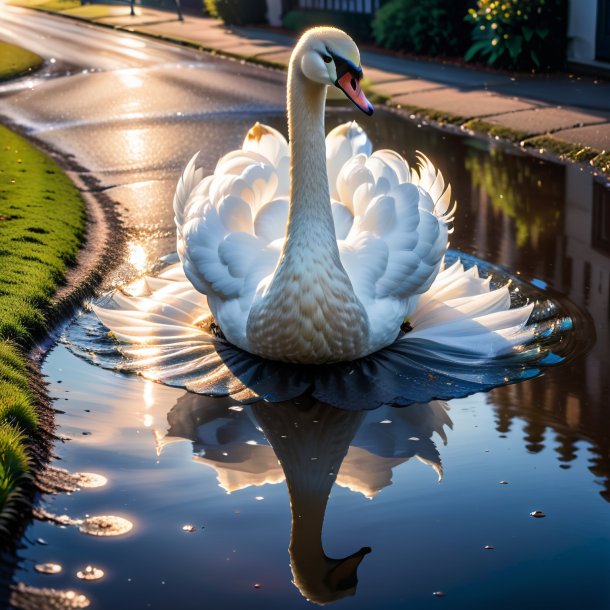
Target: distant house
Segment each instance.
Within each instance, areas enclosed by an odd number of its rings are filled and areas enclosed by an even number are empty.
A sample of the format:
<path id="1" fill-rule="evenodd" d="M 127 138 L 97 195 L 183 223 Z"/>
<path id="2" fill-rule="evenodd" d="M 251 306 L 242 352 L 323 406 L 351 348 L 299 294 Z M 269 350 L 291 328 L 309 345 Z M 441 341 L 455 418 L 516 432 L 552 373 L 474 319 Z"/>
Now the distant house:
<path id="1" fill-rule="evenodd" d="M 585 66 L 593 69 L 597 68 L 606 71 L 610 70 L 610 0 L 570 0 L 569 9 L 568 35 L 569 41 L 567 58 L 570 63 L 576 66 Z"/>
<path id="2" fill-rule="evenodd" d="M 324 10 L 350 12 L 354 13 L 373 14 L 383 4 L 383 0 L 283 0 L 283 3 L 288 10 L 303 9 Z"/>
<path id="3" fill-rule="evenodd" d="M 574 67 L 583 67 L 593 71 L 610 72 L 610 0 L 568 0 L 569 4 L 567 61 Z M 338 11 L 362 14 L 365 18 L 370 18 L 384 2 L 384 0 L 267 0 L 269 8 L 269 20 L 272 25 L 281 25 L 281 15 L 288 11 L 297 9 Z"/>
<path id="4" fill-rule="evenodd" d="M 370 19 L 385 1 L 383 0 L 267 0 L 268 10 L 268 19 L 271 25 L 281 25 L 281 16 L 287 12 L 293 10 L 324 10 L 338 12 L 345 12 L 361 14 L 365 17 Z"/>

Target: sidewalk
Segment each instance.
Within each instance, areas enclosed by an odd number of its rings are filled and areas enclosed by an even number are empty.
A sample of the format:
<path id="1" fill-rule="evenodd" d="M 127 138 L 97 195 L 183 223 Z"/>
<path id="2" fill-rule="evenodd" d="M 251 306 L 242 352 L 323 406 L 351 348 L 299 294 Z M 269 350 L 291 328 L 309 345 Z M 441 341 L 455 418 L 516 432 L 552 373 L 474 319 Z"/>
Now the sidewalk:
<path id="1" fill-rule="evenodd" d="M 466 130 L 485 134 L 578 161 L 589 161 L 610 176 L 610 82 L 566 74 L 533 76 L 508 74 L 467 68 L 423 60 L 419 61 L 365 49 L 362 53 L 363 70 L 370 89 L 390 105 L 441 123 L 450 123 Z M 70 9 L 59 14 L 198 47 L 208 51 L 278 67 L 286 67 L 295 39 L 267 28 L 241 27 L 227 27 L 220 20 L 187 15 L 182 23 L 170 12 L 138 7 L 136 16 L 130 16 L 127 6 L 94 4 Z"/>

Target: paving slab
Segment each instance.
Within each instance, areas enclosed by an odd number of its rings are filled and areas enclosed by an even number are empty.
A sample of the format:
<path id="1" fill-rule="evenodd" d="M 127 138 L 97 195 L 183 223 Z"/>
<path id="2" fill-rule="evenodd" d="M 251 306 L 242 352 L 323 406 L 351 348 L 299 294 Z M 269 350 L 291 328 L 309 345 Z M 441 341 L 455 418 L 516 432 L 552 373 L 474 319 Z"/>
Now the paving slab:
<path id="1" fill-rule="evenodd" d="M 423 91 L 446 88 L 446 85 L 435 82 L 422 79 L 417 79 L 401 78 L 400 80 L 383 83 L 374 83 L 375 90 L 379 93 L 393 97 L 405 94 Z"/>
<path id="2" fill-rule="evenodd" d="M 599 116 L 569 109 L 554 107 L 543 107 L 505 114 L 495 115 L 486 119 L 490 123 L 499 125 L 531 134 L 540 134 L 560 130 L 607 122 L 610 115 Z"/>
<path id="3" fill-rule="evenodd" d="M 279 45 L 272 46 L 265 46 L 261 48 L 259 52 L 255 54 L 255 57 L 265 57 L 270 54 L 275 54 L 288 53 L 290 56 L 290 51 L 283 46 Z"/>
<path id="4" fill-rule="evenodd" d="M 508 84 L 494 83 L 487 88 L 491 91 L 510 96 L 515 96 L 538 100 L 563 107 L 576 107 L 588 110 L 610 112 L 610 81 L 596 79 L 584 76 L 566 75 L 539 75 L 535 76 L 518 74 L 514 76 Z"/>
<path id="5" fill-rule="evenodd" d="M 291 50 L 282 50 L 284 51 L 261 53 L 256 56 L 262 59 L 266 60 L 280 64 L 288 65 L 291 55 Z"/>
<path id="6" fill-rule="evenodd" d="M 388 70 L 380 70 L 363 62 L 363 67 L 364 75 L 367 79 L 375 84 L 387 82 L 405 78 L 404 74 L 395 72 Z"/>
<path id="7" fill-rule="evenodd" d="M 475 91 L 460 91 L 453 88 L 447 87 L 441 90 L 434 90 L 397 96 L 392 98 L 393 103 L 429 108 L 466 118 L 485 117 L 501 113 L 505 113 L 534 108 L 534 104 L 516 99 L 508 98 L 485 92 Z"/>
<path id="8" fill-rule="evenodd" d="M 444 85 L 420 78 L 403 78 L 402 80 L 389 83 L 383 83 L 380 85 L 375 84 L 375 91 L 391 97 L 393 102 L 409 104 L 405 96 L 412 93 L 418 93 L 421 91 L 430 91 L 442 89 L 447 89 L 446 85 Z"/>
<path id="9" fill-rule="evenodd" d="M 562 130 L 554 133 L 553 136 L 558 139 L 583 146 L 588 146 L 596 150 L 610 152 L 610 123 L 602 123 L 602 124 L 586 126 L 574 129 Z"/>
<path id="10" fill-rule="evenodd" d="M 155 35 L 169 36 L 178 39 L 188 40 L 200 44 L 205 47 L 228 51 L 242 46 L 246 46 L 244 39 L 238 36 L 223 32 L 219 32 L 211 33 L 207 36 L 194 36 L 187 31 L 182 30 L 180 22 L 176 24 L 169 23 L 145 26 L 136 26 L 133 30 Z"/>
<path id="11" fill-rule="evenodd" d="M 375 68 L 385 71 L 429 80 L 462 88 L 484 88 L 494 85 L 500 85 L 510 83 L 511 79 L 510 75 L 493 72 L 481 71 L 469 68 L 423 60 L 418 60 L 365 50 L 361 54 L 362 61 L 365 68 Z"/>

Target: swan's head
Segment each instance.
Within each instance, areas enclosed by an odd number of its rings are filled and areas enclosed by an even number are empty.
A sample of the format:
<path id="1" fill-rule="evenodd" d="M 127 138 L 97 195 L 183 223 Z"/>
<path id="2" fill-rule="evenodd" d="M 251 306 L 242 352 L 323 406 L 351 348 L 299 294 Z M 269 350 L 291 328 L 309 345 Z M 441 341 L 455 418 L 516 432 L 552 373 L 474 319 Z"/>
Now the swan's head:
<path id="1" fill-rule="evenodd" d="M 292 62 L 299 62 L 293 68 L 299 68 L 306 78 L 314 82 L 324 85 L 333 85 L 339 88 L 354 104 L 359 109 L 369 115 L 373 114 L 373 107 L 364 94 L 360 84 L 363 74 L 360 62 L 359 50 L 353 40 L 344 32 L 338 29 L 329 27 L 317 27 L 307 31 L 301 38 L 293 54 Z"/>
<path id="2" fill-rule="evenodd" d="M 323 605 L 334 602 L 346 597 L 355 595 L 358 583 L 357 570 L 364 557 L 371 552 L 371 547 L 363 547 L 358 551 L 342 559 L 336 559 L 330 558 L 325 555 L 319 558 L 306 557 L 308 561 L 300 561 L 298 557 L 298 550 L 291 546 L 290 550 L 291 556 L 291 564 L 295 585 L 306 599 L 319 605 Z"/>

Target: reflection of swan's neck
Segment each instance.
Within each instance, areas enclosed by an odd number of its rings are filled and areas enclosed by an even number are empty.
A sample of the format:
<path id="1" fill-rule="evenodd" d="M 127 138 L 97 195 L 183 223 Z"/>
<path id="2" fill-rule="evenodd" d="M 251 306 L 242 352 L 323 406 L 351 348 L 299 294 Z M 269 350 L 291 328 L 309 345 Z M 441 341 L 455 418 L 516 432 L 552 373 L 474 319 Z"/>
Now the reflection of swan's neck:
<path id="1" fill-rule="evenodd" d="M 356 585 L 356 569 L 367 549 L 362 549 L 352 556 L 338 560 L 327 557 L 323 550 L 322 539 L 323 521 L 329 494 L 350 444 L 363 418 L 363 413 L 343 411 L 325 405 L 317 404 L 303 412 L 289 404 L 276 406 L 254 406 L 253 410 L 276 454 L 284 471 L 291 501 L 292 527 L 289 551 L 295 584 L 305 597 L 319 603 L 324 603 L 353 593 Z"/>

